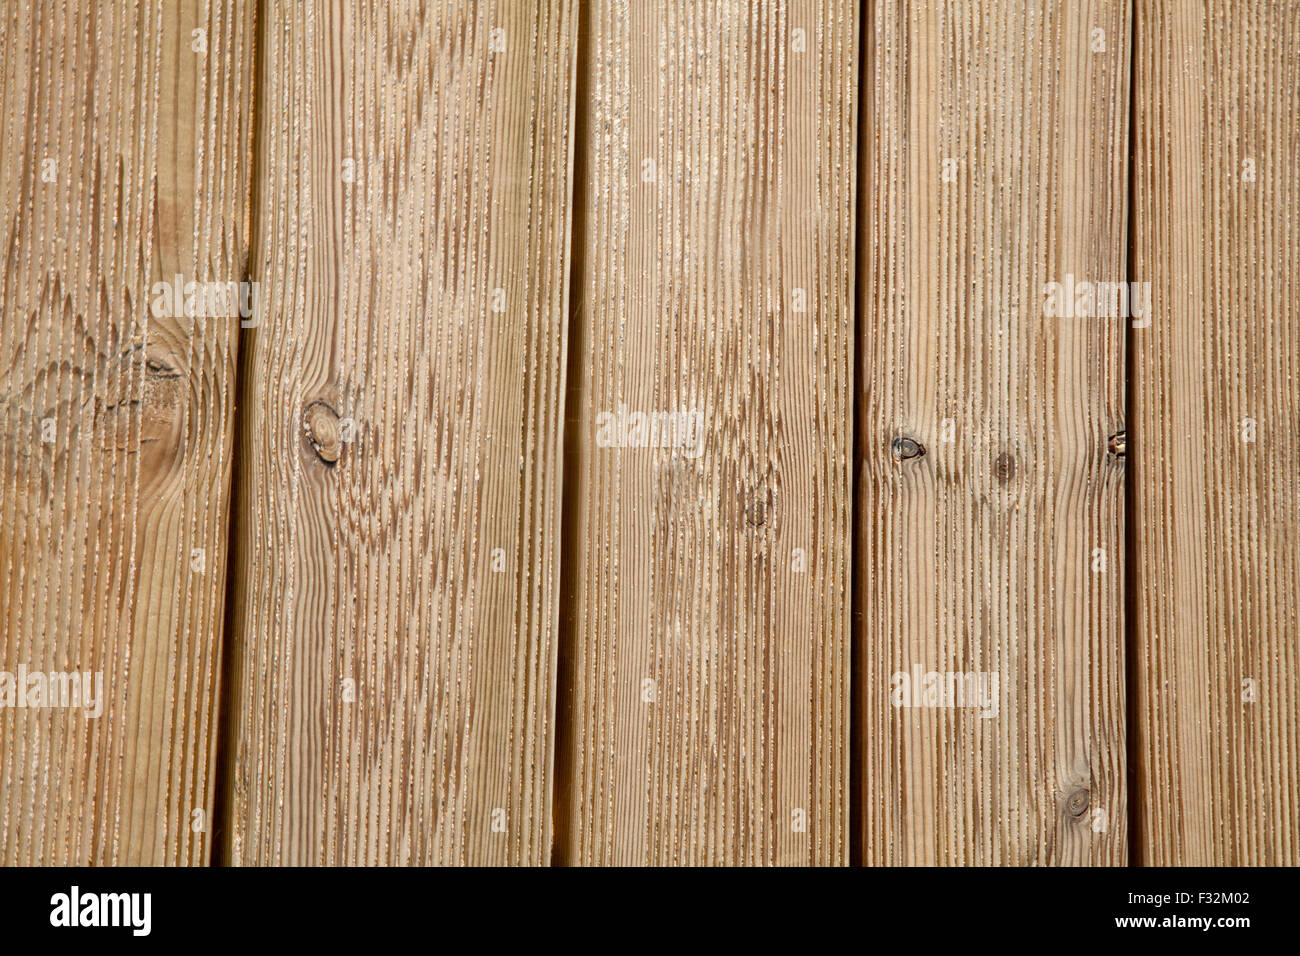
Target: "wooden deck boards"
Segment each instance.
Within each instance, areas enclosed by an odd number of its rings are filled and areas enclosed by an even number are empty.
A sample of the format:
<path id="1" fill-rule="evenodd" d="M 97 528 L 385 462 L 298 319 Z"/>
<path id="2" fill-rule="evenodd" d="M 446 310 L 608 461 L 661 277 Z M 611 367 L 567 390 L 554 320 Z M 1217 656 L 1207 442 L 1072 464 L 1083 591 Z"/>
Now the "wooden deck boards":
<path id="1" fill-rule="evenodd" d="M 1300 862 L 1300 414 L 1300 181 L 1300 3 L 1193 3 L 1170 6 L 1143 2 L 1138 7 L 1133 275 L 1152 283 L 1155 306 L 1151 327 L 1133 333 L 1135 526 L 1131 540 L 1135 576 L 1132 734 L 1139 862 L 1149 865 L 1295 865 Z"/>
<path id="2" fill-rule="evenodd" d="M 857 21 L 853 2 L 592 3 L 584 15 L 585 147 L 578 162 L 579 256 L 573 378 L 567 411 L 573 445 L 568 474 L 565 660 L 556 860 L 565 864 L 846 863 L 848 857 L 849 561 L 851 402 L 853 179 Z M 657 415 L 678 415 L 672 435 Z"/>
<path id="3" fill-rule="evenodd" d="M 1125 3 L 877 3 L 870 29 L 869 74 L 874 82 L 862 164 L 867 213 L 862 248 L 858 542 L 863 861 L 870 864 L 1042 864 L 1123 863 L 1126 853 L 1123 621 L 1123 463 L 1109 452 L 1109 437 L 1124 428 L 1124 322 L 1119 318 L 1047 316 L 1048 283 L 1123 281 L 1127 176 L 1128 12 Z M 925 691 L 959 673 L 964 696 Z"/>
<path id="4" fill-rule="evenodd" d="M 568 3 L 313 3 L 276 5 L 264 30 L 255 275 L 265 289 L 265 319 L 249 338 L 240 455 L 241 508 L 234 626 L 229 861 L 236 864 L 539 864 L 549 857 L 555 665 L 561 404 L 567 329 L 567 265 L 575 6 Z"/>
<path id="5" fill-rule="evenodd" d="M 0 864 L 204 864 L 212 833 L 213 787 L 239 316 L 190 315 L 171 306 L 191 282 L 237 283 L 245 278 L 249 233 L 255 25 L 252 4 L 144 1 L 133 5 L 83 0 L 59 5 L 6 4 L 0 15 L 0 248 L 5 251 L 0 273 L 0 671 L 90 675 L 94 708 L 0 708 Z"/>
<path id="6" fill-rule="evenodd" d="M 0 865 L 31 864 L 1295 864 L 1300 857 L 1300 178 L 1300 2 L 1255 0 L 587 0 L 13 0 L 0 20 Z M 50 700 L 69 672 L 90 676 L 90 700 Z"/>

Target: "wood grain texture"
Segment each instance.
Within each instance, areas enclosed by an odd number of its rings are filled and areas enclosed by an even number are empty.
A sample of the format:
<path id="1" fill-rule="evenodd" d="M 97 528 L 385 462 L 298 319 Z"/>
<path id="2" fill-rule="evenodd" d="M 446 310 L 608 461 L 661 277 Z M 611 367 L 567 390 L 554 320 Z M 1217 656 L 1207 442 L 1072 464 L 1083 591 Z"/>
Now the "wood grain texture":
<path id="1" fill-rule="evenodd" d="M 212 810 L 218 671 L 223 620 L 234 364 L 239 318 L 155 314 L 153 284 L 159 281 L 239 282 L 244 277 L 248 233 L 254 19 L 250 3 L 192 0 L 125 4 L 82 0 L 56 4 L 9 3 L 0 12 L 0 251 L 0 656 L 0 671 L 103 673 L 96 718 L 81 708 L 0 708 L 0 864 L 200 864 L 206 862 Z"/>
<path id="2" fill-rule="evenodd" d="M 1169 5 L 1142 1 L 1137 15 L 1134 273 L 1153 284 L 1154 322 L 1134 334 L 1135 627 L 1133 737 L 1138 861 L 1153 865 L 1298 865 L 1300 858 L 1300 354 L 1300 6 L 1297 2 L 1190 2 Z"/>
<path id="3" fill-rule="evenodd" d="M 1045 317 L 1046 283 L 1124 279 L 1130 9 L 1118 2 L 876 2 L 867 31 L 870 100 L 864 133 L 860 383 L 858 588 L 863 861 L 868 864 L 1042 864 L 1123 863 L 1126 857 L 1123 632 L 1123 464 L 1108 451 L 1108 436 L 1124 428 L 1124 322 L 1117 318 Z M 895 673 L 997 675 L 997 708 L 894 706 Z M 1106 572 L 1092 572 L 1096 548 L 1106 550 Z M 1104 30 L 1105 50 L 1093 51 L 1094 29 Z"/>
<path id="4" fill-rule="evenodd" d="M 849 566 L 853 217 L 857 14 L 852 2 L 605 2 L 584 5 L 578 205 L 574 363 L 568 407 L 571 454 L 566 478 L 566 642 L 555 861 L 567 864 L 846 863 L 848 855 Z M 625 435 L 600 434 L 602 413 L 699 413 L 699 430 L 675 434 L 661 447 L 638 447 L 634 421 Z"/>
<path id="5" fill-rule="evenodd" d="M 543 863 L 550 851 L 561 407 L 567 330 L 567 257 L 575 7 L 569 2 L 313 2 L 272 4 L 262 38 L 265 116 L 259 140 L 259 233 L 254 265 L 265 289 L 266 319 L 251 337 L 241 435 L 239 544 L 229 858 L 235 864 Z"/>

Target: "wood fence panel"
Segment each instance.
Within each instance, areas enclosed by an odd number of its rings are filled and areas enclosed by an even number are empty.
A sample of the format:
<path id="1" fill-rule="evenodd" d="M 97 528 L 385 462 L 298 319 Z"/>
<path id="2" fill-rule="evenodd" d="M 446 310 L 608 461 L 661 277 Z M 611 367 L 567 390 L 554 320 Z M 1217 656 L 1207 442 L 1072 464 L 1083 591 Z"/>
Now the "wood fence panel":
<path id="1" fill-rule="evenodd" d="M 568 2 L 351 2 L 271 3 L 262 39 L 263 118 L 259 135 L 257 275 L 264 287 L 265 319 L 249 338 L 242 412 L 235 642 L 228 859 L 235 864 L 545 863 L 549 857 L 559 528 L 560 435 L 565 361 L 572 100 L 577 6 Z"/>
<path id="2" fill-rule="evenodd" d="M 575 260 L 576 281 L 566 497 L 565 627 L 555 860 L 564 864 L 848 863 L 849 607 L 853 239 L 858 13 L 854 2 L 598 2 L 583 5 Z"/>
<path id="3" fill-rule="evenodd" d="M 60 4 L 10 3 L 0 13 L 0 250 L 0 649 L 0 864 L 203 864 L 209 856 L 228 519 L 235 361 L 239 322 L 212 299 L 197 315 L 184 308 L 195 283 L 239 283 L 247 266 L 255 5 L 240 2 L 76 0 Z M 50 707 L 70 701 L 75 685 L 82 707 Z M 62 678 L 71 671 L 84 675 L 74 686 Z"/>
<path id="4" fill-rule="evenodd" d="M 858 510 L 859 701 L 862 859 L 867 864 L 1038 864 L 1123 863 L 1126 858 L 1123 531 L 1124 466 L 1112 437 L 1124 429 L 1124 322 L 1121 318 L 1050 315 L 1070 283 L 1121 282 L 1124 277 L 1130 7 L 1123 1 L 876 2 L 867 31 L 868 110 L 863 134 Z"/>
<path id="5" fill-rule="evenodd" d="M 1137 862 L 1155 865 L 1295 865 L 1300 862 L 1300 367 L 1300 79 L 1300 2 L 1159 2 L 1142 1 L 1137 14 L 1134 277 L 1152 283 L 1153 324 L 1134 331 L 1135 649 L 1131 662 L 1135 695 L 1133 734 Z"/>

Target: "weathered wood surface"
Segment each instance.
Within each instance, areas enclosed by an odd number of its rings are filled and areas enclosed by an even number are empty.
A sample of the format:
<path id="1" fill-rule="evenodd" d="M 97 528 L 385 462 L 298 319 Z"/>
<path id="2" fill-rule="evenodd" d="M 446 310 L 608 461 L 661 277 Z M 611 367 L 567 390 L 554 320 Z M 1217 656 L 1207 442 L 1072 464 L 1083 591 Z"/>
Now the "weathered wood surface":
<path id="1" fill-rule="evenodd" d="M 1300 2 L 1166 3 L 1142 1 L 1137 14 L 1134 276 L 1153 283 L 1153 325 L 1134 331 L 1133 452 L 1136 524 L 1131 542 L 1135 566 L 1132 740 L 1136 809 L 1136 862 L 1151 865 L 1296 865 L 1300 860 L 1300 311 Z"/>
<path id="2" fill-rule="evenodd" d="M 844 863 L 848 862 L 849 739 L 849 604 L 852 270 L 857 14 L 854 2 L 608 2 L 584 4 L 577 181 L 574 331 L 566 479 L 565 625 L 555 862 L 567 864 Z M 670 436 L 614 427 L 602 435 L 602 413 L 684 413 L 686 430 Z"/>
<path id="3" fill-rule="evenodd" d="M 862 789 L 858 819 L 864 864 L 1124 863 L 1126 855 L 1122 461 L 1108 451 L 1108 437 L 1124 429 L 1124 320 L 1117 318 L 1046 317 L 1047 283 L 1124 279 L 1130 8 L 1118 0 L 1084 2 L 877 2 L 867 32 L 868 109 L 862 142 L 861 334 L 857 568 Z M 930 708 L 895 674 L 984 674 L 989 704 Z M 1098 571 L 1093 549 L 1104 550 L 1105 571 Z"/>
<path id="4" fill-rule="evenodd" d="M 212 815 L 218 672 L 222 631 L 237 318 L 169 316 L 154 308 L 156 281 L 240 282 L 248 242 L 254 5 L 240 2 L 79 1 L 59 4 L 6 3 L 0 13 L 0 321 L 0 671 L 91 674 L 92 708 L 23 708 L 11 696 L 0 711 L 0 864 L 202 864 L 207 858 Z"/>
<path id="5" fill-rule="evenodd" d="M 235 864 L 543 863 L 549 858 L 559 527 L 560 417 L 566 341 L 568 214 L 576 6 L 568 2 L 312 2 L 272 4 L 262 32 L 256 276 L 264 285 L 265 319 L 247 343 L 240 440 L 238 565 L 241 571 L 235 603 L 228 859 Z"/>
<path id="6" fill-rule="evenodd" d="M 880 0 L 390 0 L 71 0 L 2 5 L 0 27 L 0 864 L 767 864 L 1297 864 L 1300 854 L 1300 1 Z M 167 314 L 179 282 L 257 282 L 255 329 L 230 316 Z M 1141 316 L 1052 314 L 1052 282 L 1079 312 L 1081 283 L 1150 283 Z M 80 707 L 17 706 L 19 673 L 104 675 Z M 979 699 L 944 701 L 949 673 Z"/>

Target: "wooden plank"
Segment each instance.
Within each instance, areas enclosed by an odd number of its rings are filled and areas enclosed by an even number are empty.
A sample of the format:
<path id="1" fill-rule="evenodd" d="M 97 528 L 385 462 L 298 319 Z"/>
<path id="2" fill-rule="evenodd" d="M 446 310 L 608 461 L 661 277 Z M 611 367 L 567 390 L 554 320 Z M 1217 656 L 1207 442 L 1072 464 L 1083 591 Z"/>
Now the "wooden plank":
<path id="1" fill-rule="evenodd" d="M 1295 226 L 1300 193 L 1300 3 L 1251 0 L 1161 4 L 1142 0 L 1137 14 L 1136 133 L 1134 273 L 1152 282 L 1155 307 L 1152 326 L 1134 332 L 1135 595 L 1134 712 L 1136 855 L 1144 865 L 1295 865 L 1300 862 L 1300 432 L 1300 234 Z"/>
<path id="2" fill-rule="evenodd" d="M 0 247 L 6 251 L 0 270 L 0 672 L 0 767 L 0 864 L 200 864 L 207 861 L 212 810 L 218 671 L 222 631 L 237 316 L 166 314 L 170 296 L 158 297 L 155 282 L 240 282 L 244 277 L 248 233 L 254 17 L 245 2 L 74 2 L 58 4 L 6 4 L 0 16 Z M 84 675 L 93 704 L 75 707 L 22 707 L 47 679 L 72 673 Z"/>
<path id="3" fill-rule="evenodd" d="M 238 547 L 228 859 L 237 864 L 543 863 L 550 851 L 561 407 L 566 342 L 571 97 L 576 9 L 570 2 L 311 2 L 273 4 L 261 35 L 265 107 L 259 137 L 259 235 L 253 262 L 264 289 L 265 321 L 250 338 L 241 445 Z"/>
<path id="4" fill-rule="evenodd" d="M 857 17 L 853 2 L 604 2 L 586 3 L 578 169 L 578 297 L 569 406 L 572 445 L 566 481 L 566 621 L 555 860 L 565 864 L 847 863 L 848 804 L 849 609 L 852 269 Z M 616 417 L 622 412 L 684 416 L 654 423 Z"/>
<path id="5" fill-rule="evenodd" d="M 1124 280 L 1130 10 L 1125 2 L 901 2 L 878 2 L 868 27 L 870 96 L 864 136 L 860 383 L 858 591 L 862 801 L 858 825 L 867 864 L 1036 864 L 1123 863 L 1126 856 L 1123 631 L 1123 462 L 1108 452 L 1108 437 L 1124 429 L 1124 322 L 1118 318 L 1063 318 L 1046 315 L 1048 282 Z M 966 698 L 948 694 L 947 673 L 976 675 Z M 926 696 L 930 673 L 941 675 L 939 696 Z M 1094 548 L 1105 551 L 1105 572 L 1095 571 Z"/>

